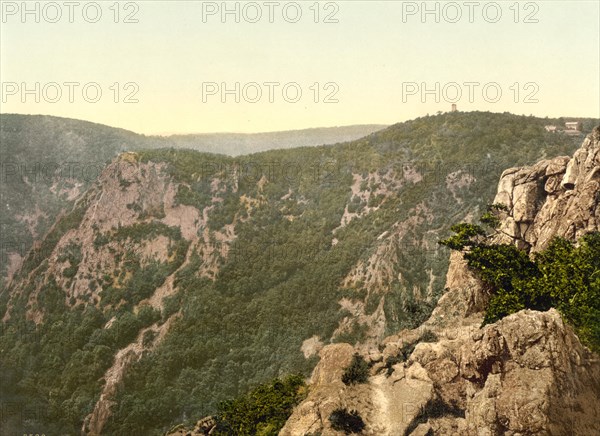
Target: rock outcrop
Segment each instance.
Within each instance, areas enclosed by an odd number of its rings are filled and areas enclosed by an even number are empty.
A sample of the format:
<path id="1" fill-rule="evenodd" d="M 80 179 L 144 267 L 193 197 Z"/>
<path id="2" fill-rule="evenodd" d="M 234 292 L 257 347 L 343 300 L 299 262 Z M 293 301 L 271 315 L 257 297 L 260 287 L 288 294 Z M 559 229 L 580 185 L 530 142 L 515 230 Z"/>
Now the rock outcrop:
<path id="1" fill-rule="evenodd" d="M 364 435 L 600 435 L 600 357 L 582 345 L 572 328 L 565 324 L 555 309 L 544 312 L 524 310 L 481 328 L 483 313 L 488 297 L 480 281 L 468 270 L 461 254 L 453 252 L 447 277 L 447 289 L 430 318 L 419 329 L 402 331 L 384 340 L 377 349 L 362 354 L 373 364 L 368 384 L 346 386 L 341 381 L 341 374 L 355 350 L 350 345 L 338 344 L 325 346 L 320 352 L 321 360 L 314 371 L 308 398 L 297 407 L 280 434 L 286 436 L 344 434 L 331 428 L 328 416 L 337 406 L 357 410 L 366 424 Z M 575 240 L 587 232 L 600 230 L 600 126 L 587 138 L 572 158 L 564 157 L 543 161 L 529 167 L 509 169 L 503 173 L 494 202 L 509 207 L 501 223 L 501 241 L 513 243 L 532 252 L 544 249 L 555 235 Z"/>
<path id="2" fill-rule="evenodd" d="M 505 235 L 504 242 L 515 241 L 519 246 L 536 251 L 543 250 L 554 236 L 560 236 L 574 241 L 585 233 L 600 228 L 600 149 L 598 145 L 600 131 L 597 127 L 586 139 L 571 159 L 563 157 L 542 161 L 530 167 L 508 169 L 502 175 L 494 202 L 506 205 L 510 209 L 503 222 L 502 231 Z"/>

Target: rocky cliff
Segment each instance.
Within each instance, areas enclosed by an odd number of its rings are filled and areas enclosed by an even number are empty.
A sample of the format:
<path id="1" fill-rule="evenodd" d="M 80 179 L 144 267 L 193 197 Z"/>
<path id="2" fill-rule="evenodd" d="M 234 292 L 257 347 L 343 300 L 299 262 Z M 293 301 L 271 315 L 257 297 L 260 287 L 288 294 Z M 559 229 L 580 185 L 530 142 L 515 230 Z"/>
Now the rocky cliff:
<path id="1" fill-rule="evenodd" d="M 341 380 L 341 374 L 350 361 L 355 350 L 348 344 L 335 344 L 324 347 L 320 353 L 321 360 L 313 372 L 309 397 L 297 407 L 280 434 L 285 436 L 342 434 L 332 429 L 328 418 L 334 409 L 343 408 L 357 411 L 366 424 L 363 434 L 378 435 L 548 435 L 590 435 L 600 433 L 600 358 L 582 345 L 570 326 L 565 324 L 555 309 L 544 312 L 524 310 L 482 327 L 483 313 L 488 296 L 479 280 L 470 272 L 460 253 L 452 253 L 446 283 L 446 291 L 429 319 L 416 330 L 404 330 L 383 340 L 379 348 L 361 352 L 372 365 L 368 384 L 346 386 Z M 555 235 L 574 240 L 587 232 L 600 230 L 600 126 L 586 140 L 572 158 L 564 157 L 541 161 L 533 166 L 509 169 L 502 174 L 494 202 L 509 206 L 501 223 L 499 241 L 514 243 L 531 252 L 542 250 Z"/>
<path id="2" fill-rule="evenodd" d="M 512 241 L 523 247 L 535 251 L 543 250 L 554 236 L 560 236 L 574 241 L 584 234 L 600 227 L 600 209 L 598 205 L 600 198 L 600 151 L 598 147 L 599 130 L 595 129 L 585 140 L 572 158 L 562 157 L 542 161 L 531 167 L 508 169 L 502 175 L 494 203 L 503 203 L 509 207 L 509 212 L 503 222 L 502 232 L 504 236 L 502 243 Z"/>

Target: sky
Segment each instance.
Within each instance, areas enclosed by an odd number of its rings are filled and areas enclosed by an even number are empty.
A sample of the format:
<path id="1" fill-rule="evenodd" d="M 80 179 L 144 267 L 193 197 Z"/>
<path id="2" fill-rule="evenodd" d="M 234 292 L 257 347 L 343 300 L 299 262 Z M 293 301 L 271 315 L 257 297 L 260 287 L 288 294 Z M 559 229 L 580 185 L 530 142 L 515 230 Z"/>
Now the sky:
<path id="1" fill-rule="evenodd" d="M 1 1 L 0 59 L 1 113 L 43 114 L 82 119 L 147 134 L 222 132 L 258 132 L 359 124 L 390 124 L 450 109 L 453 102 L 461 112 L 476 110 L 542 116 L 600 117 L 600 1 L 428 1 L 309 1 L 208 2 L 204 1 L 111 1 L 41 2 Z"/>

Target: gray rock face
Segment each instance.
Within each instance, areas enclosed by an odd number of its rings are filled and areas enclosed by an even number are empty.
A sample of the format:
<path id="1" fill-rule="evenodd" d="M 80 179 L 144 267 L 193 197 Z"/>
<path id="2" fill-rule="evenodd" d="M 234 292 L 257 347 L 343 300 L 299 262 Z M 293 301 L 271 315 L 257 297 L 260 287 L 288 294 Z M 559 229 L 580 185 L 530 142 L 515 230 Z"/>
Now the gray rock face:
<path id="1" fill-rule="evenodd" d="M 495 324 L 486 326 L 479 334 L 465 341 L 461 347 L 460 376 L 457 383 L 465 381 L 467 434 L 577 434 L 586 435 L 597 434 L 600 417 L 600 407 L 596 401 L 600 392 L 600 368 L 598 358 L 584 348 L 568 326 L 563 323 L 559 313 L 553 309 L 544 313 L 526 310 L 507 317 Z"/>
<path id="2" fill-rule="evenodd" d="M 317 434 L 338 435 L 329 425 L 328 414 L 337 406 L 358 410 L 366 425 L 363 435 L 579 435 L 584 436 L 600 434 L 600 357 L 583 346 L 571 328 L 563 322 L 559 313 L 553 309 L 543 312 L 524 310 L 481 328 L 484 309 L 489 297 L 476 277 L 471 274 L 459 253 L 453 253 L 447 277 L 447 290 L 428 321 L 416 330 L 404 330 L 383 340 L 378 349 L 363 354 L 373 364 L 368 384 L 347 387 L 341 381 L 342 370 L 350 361 L 353 351 L 351 345 L 328 345 L 321 350 L 321 361 L 314 370 L 309 396 L 295 411 L 280 434 L 288 436 Z M 542 250 L 555 235 L 574 240 L 586 232 L 600 230 L 600 128 L 596 128 L 572 158 L 564 157 L 540 162 L 530 167 L 508 169 L 501 177 L 495 202 L 507 205 L 509 209 L 501 222 L 502 242 L 511 242 L 531 251 Z"/>
<path id="3" fill-rule="evenodd" d="M 502 203 L 508 207 L 509 211 L 502 224 L 501 230 L 504 234 L 503 242 L 514 242 L 521 247 L 536 251 L 543 250 L 554 236 L 560 236 L 574 241 L 586 233 L 600 227 L 600 129 L 596 128 L 585 140 L 582 146 L 572 158 L 560 157 L 539 162 L 531 167 L 515 168 L 507 170 L 502 174 L 498 190 L 494 203 Z"/>

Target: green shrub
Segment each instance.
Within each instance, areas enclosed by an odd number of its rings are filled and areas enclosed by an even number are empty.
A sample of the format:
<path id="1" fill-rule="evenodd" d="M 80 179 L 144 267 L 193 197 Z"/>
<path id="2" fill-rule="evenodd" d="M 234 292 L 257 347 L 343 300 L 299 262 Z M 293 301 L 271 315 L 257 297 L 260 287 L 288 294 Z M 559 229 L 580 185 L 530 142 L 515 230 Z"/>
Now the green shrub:
<path id="1" fill-rule="evenodd" d="M 352 362 L 350 364 L 345 370 L 342 376 L 342 381 L 347 385 L 363 383 L 367 383 L 369 375 L 369 366 L 362 356 L 355 352 Z"/>
<path id="2" fill-rule="evenodd" d="M 495 322 L 504 317 L 523 309 L 528 309 L 544 311 L 555 307 L 561 314 L 575 329 L 581 341 L 595 351 L 600 351 L 600 232 L 590 233 L 582 237 L 577 244 L 561 238 L 554 238 L 545 251 L 535 253 L 531 259 L 526 252 L 518 249 L 513 245 L 488 243 L 490 237 L 481 226 L 461 224 L 452 228 L 457 234 L 439 243 L 456 250 L 465 250 L 464 256 L 469 267 L 475 270 L 481 279 L 491 290 L 492 296 L 486 309 L 484 324 Z M 495 218 L 484 215 L 482 222 L 496 224 Z"/>
<path id="3" fill-rule="evenodd" d="M 269 383 L 261 385 L 250 392 L 233 400 L 223 402 L 218 405 L 217 426 L 216 435 L 251 435 L 276 436 L 291 414 L 293 407 L 304 398 L 305 388 L 304 378 L 299 375 L 292 375 L 282 380 L 276 379 Z"/>
<path id="4" fill-rule="evenodd" d="M 349 411 L 344 408 L 338 408 L 331 413 L 329 420 L 333 429 L 339 431 L 345 432 L 346 434 L 359 433 L 365 428 L 365 424 L 357 411 L 353 410 Z"/>
<path id="5" fill-rule="evenodd" d="M 143 347 L 147 347 L 151 345 L 154 340 L 156 336 L 156 332 L 153 330 L 148 330 L 144 332 L 142 343 Z"/>
<path id="6" fill-rule="evenodd" d="M 419 342 L 437 342 L 438 338 L 436 334 L 430 330 L 426 330 L 421 336 L 419 340 Z"/>

